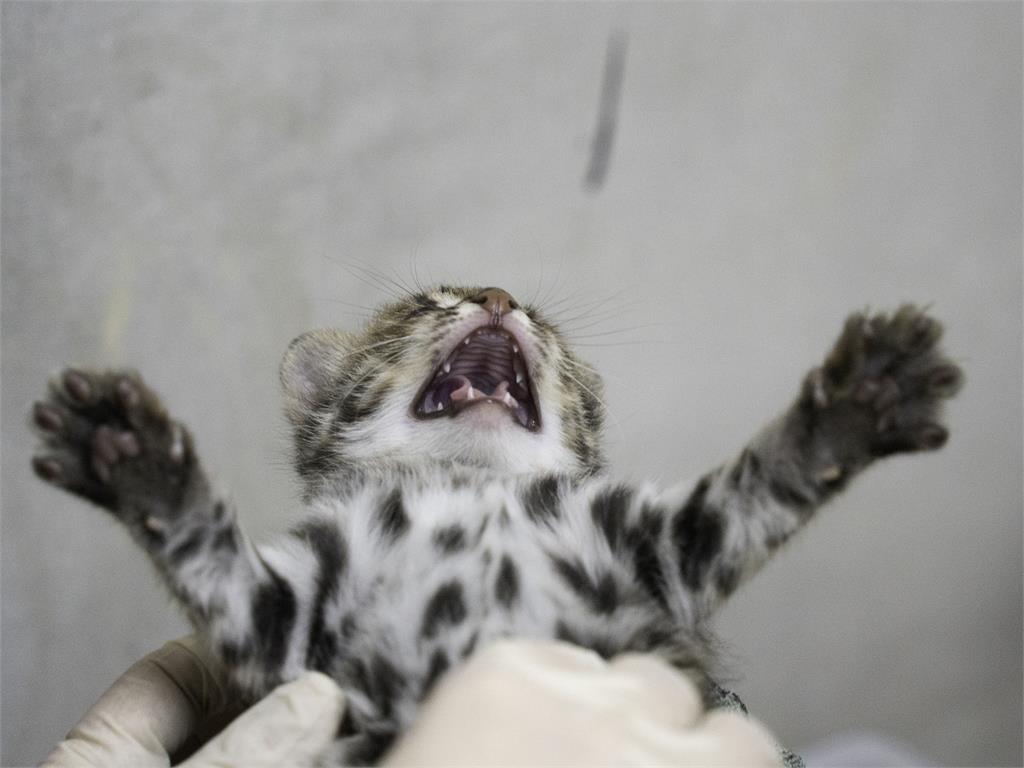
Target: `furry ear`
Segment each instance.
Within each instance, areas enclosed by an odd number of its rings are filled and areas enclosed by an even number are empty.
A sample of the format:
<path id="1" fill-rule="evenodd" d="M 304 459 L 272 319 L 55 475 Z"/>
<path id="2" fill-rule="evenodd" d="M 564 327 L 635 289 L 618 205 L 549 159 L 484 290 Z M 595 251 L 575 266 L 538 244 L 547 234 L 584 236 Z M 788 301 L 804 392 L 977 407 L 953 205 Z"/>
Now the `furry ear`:
<path id="1" fill-rule="evenodd" d="M 279 373 L 285 396 L 285 411 L 288 418 L 294 425 L 302 424 L 306 415 L 323 401 L 327 392 L 334 388 L 341 376 L 344 360 L 354 345 L 354 336 L 336 329 L 325 328 L 306 332 L 291 342 L 282 360 Z"/>

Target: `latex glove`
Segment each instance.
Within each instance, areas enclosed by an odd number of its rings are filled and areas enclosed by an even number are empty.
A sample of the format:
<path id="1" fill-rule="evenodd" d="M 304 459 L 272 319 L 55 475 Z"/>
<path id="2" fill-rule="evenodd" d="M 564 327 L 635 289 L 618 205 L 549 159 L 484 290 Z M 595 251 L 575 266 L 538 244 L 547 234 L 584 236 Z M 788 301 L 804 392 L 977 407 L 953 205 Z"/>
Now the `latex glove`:
<path id="1" fill-rule="evenodd" d="M 626 654 L 605 663 L 596 653 L 569 644 L 518 640 L 499 642 L 481 651 L 442 681 L 407 734 L 386 757 L 384 764 L 391 767 L 422 765 L 467 766 L 506 765 L 583 766 L 778 766 L 782 762 L 772 736 L 758 723 L 738 713 L 717 710 L 706 714 L 694 683 L 665 662 L 650 655 Z"/>
<path id="2" fill-rule="evenodd" d="M 229 697 L 220 665 L 193 636 L 170 642 L 133 665 L 98 701 L 43 763 L 46 768 L 93 768 L 123 766 L 142 768 L 172 765 L 172 755 L 186 754 L 213 734 L 222 731 L 183 764 L 187 768 L 240 768 L 244 766 L 312 765 L 315 757 L 334 740 L 344 705 L 344 697 L 335 682 L 314 671 L 280 687 L 220 731 L 242 708 Z"/>
<path id="3" fill-rule="evenodd" d="M 777 765 L 779 761 L 770 736 L 759 725 L 738 714 L 718 711 L 705 716 L 695 686 L 665 663 L 648 656 L 626 655 L 607 663 L 592 652 L 566 644 L 518 640 L 501 642 L 484 649 L 440 682 L 412 728 L 385 759 L 386 765 L 669 765 L 748 766 Z M 180 754 L 218 730 L 238 711 L 228 700 L 220 668 L 193 637 L 171 642 L 136 664 L 112 686 L 43 764 L 49 768 L 76 768 L 125 765 L 142 768 L 171 765 L 171 754 Z M 343 708 L 343 696 L 333 681 L 315 672 L 278 688 L 181 765 L 191 768 L 236 768 L 259 765 L 308 765 L 333 740 Z"/>

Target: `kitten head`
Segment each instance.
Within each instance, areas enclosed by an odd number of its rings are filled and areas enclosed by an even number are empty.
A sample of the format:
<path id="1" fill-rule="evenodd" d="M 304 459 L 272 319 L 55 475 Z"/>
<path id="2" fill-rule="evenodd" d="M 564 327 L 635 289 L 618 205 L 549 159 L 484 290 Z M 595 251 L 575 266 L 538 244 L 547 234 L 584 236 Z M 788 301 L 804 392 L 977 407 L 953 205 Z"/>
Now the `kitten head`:
<path id="1" fill-rule="evenodd" d="M 603 420 L 600 378 L 571 352 L 561 334 L 531 307 L 519 304 L 503 290 L 440 286 L 381 307 L 359 334 L 330 329 L 312 330 L 291 342 L 281 366 L 287 415 L 294 432 L 298 470 L 311 488 L 327 476 L 363 469 L 415 468 L 434 463 L 476 466 L 514 474 L 550 472 L 584 475 L 599 472 L 603 461 L 599 439 Z"/>

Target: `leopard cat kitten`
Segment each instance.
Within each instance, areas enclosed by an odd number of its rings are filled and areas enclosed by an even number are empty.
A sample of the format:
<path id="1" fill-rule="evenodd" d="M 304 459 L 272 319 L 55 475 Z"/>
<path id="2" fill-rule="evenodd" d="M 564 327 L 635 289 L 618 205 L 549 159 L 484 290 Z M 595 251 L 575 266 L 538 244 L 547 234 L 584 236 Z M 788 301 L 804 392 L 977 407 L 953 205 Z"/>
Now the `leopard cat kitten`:
<path id="1" fill-rule="evenodd" d="M 935 449 L 947 441 L 939 406 L 959 388 L 962 372 L 939 351 L 940 324 L 909 304 L 892 314 L 852 314 L 824 363 L 806 375 L 794 402 L 730 461 L 691 482 L 665 489 L 617 482 L 605 472 L 601 446 L 601 380 L 572 352 L 558 328 L 502 290 L 442 286 L 385 305 L 360 334 L 318 329 L 297 338 L 286 351 L 280 373 L 308 514 L 283 540 L 257 547 L 240 531 L 230 502 L 212 488 L 189 435 L 135 372 L 68 369 L 56 376 L 32 414 L 43 447 L 32 463 L 40 478 L 103 507 L 117 517 L 147 554 L 244 697 L 253 699 L 310 668 L 332 675 L 348 696 L 348 711 L 329 761 L 339 764 L 374 762 L 407 726 L 439 677 L 478 648 L 502 637 L 560 638 L 609 656 L 626 651 L 652 652 L 668 659 L 704 685 L 713 660 L 705 624 L 710 615 L 831 497 L 874 460 L 896 453 Z"/>

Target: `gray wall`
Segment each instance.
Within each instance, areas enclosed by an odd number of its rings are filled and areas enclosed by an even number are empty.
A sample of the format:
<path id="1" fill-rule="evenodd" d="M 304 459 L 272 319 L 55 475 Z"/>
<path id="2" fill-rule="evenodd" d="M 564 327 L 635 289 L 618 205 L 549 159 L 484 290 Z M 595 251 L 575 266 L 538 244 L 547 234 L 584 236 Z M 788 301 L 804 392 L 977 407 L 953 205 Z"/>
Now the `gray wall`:
<path id="1" fill-rule="evenodd" d="M 850 309 L 929 301 L 948 325 L 948 347 L 968 371 L 969 385 L 949 411 L 954 439 L 940 454 L 893 460 L 865 475 L 725 610 L 719 625 L 747 703 L 792 747 L 847 729 L 873 729 L 901 738 L 940 764 L 1021 764 L 1021 6 L 1017 4 L 493 5 L 3 4 L 2 762 L 37 761 L 130 661 L 186 629 L 140 554 L 112 521 L 32 479 L 26 413 L 49 373 L 67 361 L 139 367 L 194 430 L 209 464 L 234 491 L 246 526 L 258 536 L 281 530 L 296 512 L 276 383 L 276 362 L 289 338 L 317 324 L 352 325 L 387 292 L 357 276 L 363 264 L 400 277 L 494 284 L 556 304 L 587 357 L 607 373 L 611 456 L 622 475 L 673 480 L 724 459 L 791 397 L 803 372 L 821 356 Z M 618 24 L 630 34 L 617 135 L 606 181 L 599 190 L 584 190 L 609 32 Z"/>

